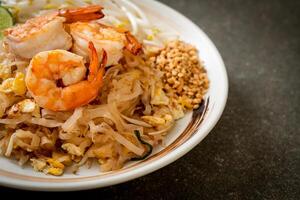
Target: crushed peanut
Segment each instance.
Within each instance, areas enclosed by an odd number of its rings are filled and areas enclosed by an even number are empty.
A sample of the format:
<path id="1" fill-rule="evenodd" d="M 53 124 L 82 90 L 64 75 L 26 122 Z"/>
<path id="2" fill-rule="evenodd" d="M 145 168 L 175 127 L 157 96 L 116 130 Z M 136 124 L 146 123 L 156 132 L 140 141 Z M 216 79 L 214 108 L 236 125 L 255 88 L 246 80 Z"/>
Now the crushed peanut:
<path id="1" fill-rule="evenodd" d="M 198 57 L 198 53 L 197 49 L 193 46 L 185 43 L 182 41 L 176 40 L 168 43 L 164 49 L 160 51 L 158 55 L 149 58 L 148 64 L 164 73 L 163 77 L 164 89 L 168 96 L 184 107 L 190 109 L 197 109 L 203 98 L 209 86 L 209 81 L 205 70 L 202 63 Z"/>

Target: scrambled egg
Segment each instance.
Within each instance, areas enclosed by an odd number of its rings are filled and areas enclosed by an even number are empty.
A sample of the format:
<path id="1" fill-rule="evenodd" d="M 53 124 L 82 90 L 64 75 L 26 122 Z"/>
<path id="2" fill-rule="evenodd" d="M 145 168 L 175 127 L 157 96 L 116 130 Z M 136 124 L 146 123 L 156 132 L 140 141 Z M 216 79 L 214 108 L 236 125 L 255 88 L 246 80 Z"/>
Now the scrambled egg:
<path id="1" fill-rule="evenodd" d="M 189 99 L 184 97 L 180 97 L 178 100 L 178 102 L 181 106 L 186 108 L 191 109 L 193 108 L 193 106 L 191 102 L 190 100 L 189 102 Z"/>
<path id="2" fill-rule="evenodd" d="M 23 113 L 30 113 L 35 117 L 40 117 L 40 107 L 31 99 L 26 99 L 19 102 L 18 103 L 13 105 L 8 111 L 8 116 L 13 117 L 11 116 L 16 116 Z"/>
<path id="3" fill-rule="evenodd" d="M 152 105 L 168 105 L 169 103 L 169 99 L 166 95 L 164 91 L 163 91 L 161 87 L 156 87 L 152 95 L 151 102 Z"/>
<path id="4" fill-rule="evenodd" d="M 21 96 L 25 94 L 26 93 L 25 76 L 23 73 L 19 72 L 18 72 L 15 77 L 16 78 L 9 78 L 4 80 L 0 86 L 0 91 L 4 92 L 5 93 L 15 93 L 17 95 Z"/>
<path id="5" fill-rule="evenodd" d="M 176 108 L 172 108 L 171 111 L 174 119 L 176 120 L 181 118 L 184 117 L 184 112 L 182 106 L 178 105 Z"/>
<path id="6" fill-rule="evenodd" d="M 45 170 L 45 173 L 57 176 L 59 176 L 63 174 L 63 169 L 59 168 L 50 167 L 52 168 L 47 168 L 49 169 Z"/>
<path id="7" fill-rule="evenodd" d="M 30 164 L 33 166 L 34 170 L 39 171 L 43 171 L 44 173 L 53 175 L 58 176 L 63 174 L 63 171 L 65 167 L 63 164 L 55 159 L 51 158 L 47 159 L 47 161 L 40 159 L 33 159 L 35 158 L 31 159 L 32 163 Z"/>
<path id="8" fill-rule="evenodd" d="M 44 173 L 50 174 L 52 175 L 59 176 L 63 174 L 64 166 L 62 163 L 54 159 L 50 158 L 51 159 L 47 159 L 47 163 L 51 166 L 50 167 L 44 170 Z"/>
<path id="9" fill-rule="evenodd" d="M 141 118 L 145 121 L 153 126 L 159 126 L 164 125 L 172 121 L 173 121 L 173 116 L 169 114 L 163 114 L 165 115 L 157 116 L 142 116 Z"/>
<path id="10" fill-rule="evenodd" d="M 100 147 L 93 151 L 95 155 L 97 158 L 102 159 L 110 157 L 114 156 L 113 155 L 113 151 L 112 146 L 111 144 L 107 144 L 105 145 Z"/>
<path id="11" fill-rule="evenodd" d="M 52 167 L 57 168 L 64 169 L 64 165 L 60 162 L 52 158 L 48 158 L 50 159 L 47 159 L 47 161 L 50 165 Z"/>
<path id="12" fill-rule="evenodd" d="M 62 145 L 62 148 L 68 152 L 69 154 L 77 156 L 82 156 L 83 154 L 82 149 L 77 146 L 73 144 L 69 143 L 66 143 Z"/>
<path id="13" fill-rule="evenodd" d="M 69 154 L 59 153 L 54 151 L 52 154 L 52 158 L 60 162 L 64 165 L 71 165 L 72 163 L 71 156 Z"/>
<path id="14" fill-rule="evenodd" d="M 30 164 L 33 166 L 34 170 L 39 171 L 41 171 L 47 166 L 46 161 L 39 159 L 35 159 L 33 158 L 29 160 L 33 163 Z"/>
<path id="15" fill-rule="evenodd" d="M 148 123 L 154 126 L 164 125 L 166 122 L 167 121 L 163 118 L 154 116 L 142 116 L 141 118 Z"/>
<path id="16" fill-rule="evenodd" d="M 4 80 L 7 79 L 11 77 L 11 67 L 8 65 L 6 65 L 0 64 L 0 78 Z"/>

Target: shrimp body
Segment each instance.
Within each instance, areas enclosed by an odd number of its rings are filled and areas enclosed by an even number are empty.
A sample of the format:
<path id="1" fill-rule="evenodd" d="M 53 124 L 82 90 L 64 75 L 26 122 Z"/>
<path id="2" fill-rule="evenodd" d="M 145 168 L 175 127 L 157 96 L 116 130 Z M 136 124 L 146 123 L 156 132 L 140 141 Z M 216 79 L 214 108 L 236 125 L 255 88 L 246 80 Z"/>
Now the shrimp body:
<path id="1" fill-rule="evenodd" d="M 62 10 L 27 20 L 25 23 L 8 29 L 4 33 L 5 37 L 5 41 L 8 45 L 10 51 L 16 55 L 23 58 L 28 59 L 32 58 L 33 56 L 42 51 L 45 51 L 57 49 L 67 50 L 71 48 L 72 44 L 72 39 L 70 35 L 66 32 L 64 23 L 70 23 L 76 21 L 86 21 L 100 18 L 104 16 L 101 11 L 102 7 L 98 6 L 90 6 L 82 8 Z"/>
<path id="2" fill-rule="evenodd" d="M 44 51 L 55 49 L 62 49 L 66 50 L 70 48 L 72 44 L 72 39 L 70 35 L 65 31 L 63 24 L 65 20 L 63 17 L 59 17 L 52 15 L 47 15 L 35 18 L 29 20 L 23 25 L 18 26 L 14 28 L 6 30 L 6 40 L 5 40 L 9 47 L 11 52 L 23 58 L 29 59 L 39 52 Z"/>
<path id="3" fill-rule="evenodd" d="M 118 61 L 122 58 L 123 54 L 123 49 L 125 48 L 132 52 L 132 53 L 137 54 L 141 50 L 141 46 L 133 36 L 129 37 L 126 32 L 119 31 L 114 28 L 102 25 L 97 23 L 85 22 L 77 22 L 70 24 L 70 34 L 72 35 L 74 42 L 72 49 L 73 52 L 86 58 L 88 57 L 87 51 L 88 47 L 89 40 L 93 42 L 100 58 L 102 50 L 103 48 L 107 53 L 108 58 L 107 61 L 107 66 L 113 65 L 118 63 Z"/>
<path id="4" fill-rule="evenodd" d="M 102 85 L 102 79 L 104 71 L 104 67 L 106 60 L 106 54 L 104 50 L 102 61 L 99 68 L 98 56 L 93 44 L 89 42 L 89 46 L 91 53 L 89 69 L 89 73 L 86 80 L 82 80 L 85 78 L 86 70 L 83 57 L 74 54 L 64 50 L 57 50 L 41 52 L 32 58 L 25 79 L 26 85 L 30 93 L 38 104 L 39 106 L 55 111 L 62 111 L 71 110 L 77 107 L 87 104 L 96 98 Z"/>

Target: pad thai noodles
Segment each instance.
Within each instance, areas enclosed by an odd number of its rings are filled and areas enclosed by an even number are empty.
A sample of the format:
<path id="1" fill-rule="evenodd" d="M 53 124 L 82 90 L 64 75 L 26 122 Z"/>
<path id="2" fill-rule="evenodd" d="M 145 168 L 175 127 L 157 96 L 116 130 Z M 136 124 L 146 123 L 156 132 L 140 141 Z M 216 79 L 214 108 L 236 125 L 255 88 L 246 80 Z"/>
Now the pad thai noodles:
<path id="1" fill-rule="evenodd" d="M 178 119 L 182 118 L 187 111 L 198 108 L 209 86 L 206 72 L 195 47 L 182 41 L 173 33 L 153 25 L 146 15 L 139 7 L 129 0 L 78 0 L 74 1 L 60 0 L 26 0 L 22 1 L 10 0 L 3 0 L 1 6 L 9 11 L 16 24 L 3 30 L 3 37 L 0 42 L 0 155 L 17 160 L 20 165 L 29 164 L 37 171 L 52 175 L 62 175 L 67 168 L 75 172 L 83 165 L 97 161 L 102 172 L 120 169 L 128 162 L 142 160 L 152 153 L 152 149 L 161 144 Z"/>

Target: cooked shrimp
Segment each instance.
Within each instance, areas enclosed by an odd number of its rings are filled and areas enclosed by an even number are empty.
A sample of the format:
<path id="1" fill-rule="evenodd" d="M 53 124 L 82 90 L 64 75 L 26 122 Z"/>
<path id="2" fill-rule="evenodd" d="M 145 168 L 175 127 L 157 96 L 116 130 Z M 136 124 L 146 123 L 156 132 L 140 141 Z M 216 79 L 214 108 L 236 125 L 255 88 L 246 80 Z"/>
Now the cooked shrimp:
<path id="1" fill-rule="evenodd" d="M 102 12 L 101 13 L 102 7 L 98 6 L 90 6 L 86 7 L 77 9 L 69 9 L 56 11 L 56 12 L 41 16 L 30 19 L 23 24 L 5 30 L 4 35 L 6 36 L 5 41 L 8 45 L 10 51 L 15 54 L 23 58 L 29 59 L 41 51 L 45 51 L 57 49 L 67 50 L 71 48 L 72 44 L 72 39 L 70 35 L 65 31 L 64 23 L 69 23 L 77 21 L 88 21 L 101 18 L 104 16 Z"/>
<path id="2" fill-rule="evenodd" d="M 87 22 L 78 22 L 70 24 L 70 34 L 72 35 L 74 42 L 72 49 L 73 52 L 86 58 L 88 57 L 87 53 L 89 40 L 93 42 L 100 58 L 102 50 L 103 48 L 107 53 L 108 58 L 107 62 L 107 66 L 114 65 L 112 64 L 117 64 L 120 59 L 123 55 L 123 49 L 125 48 L 134 54 L 138 54 L 142 47 L 140 43 L 128 32 L 119 30 L 115 28 L 102 25 L 97 23 Z"/>
<path id="3" fill-rule="evenodd" d="M 40 107 L 55 111 L 64 111 L 73 109 L 89 103 L 97 96 L 102 85 L 102 79 L 106 62 L 106 52 L 103 50 L 102 61 L 99 68 L 99 62 L 96 50 L 92 42 L 90 42 L 89 47 L 91 54 L 90 58 L 89 71 L 87 78 L 87 80 L 83 80 L 86 73 L 83 57 L 74 54 L 64 50 L 56 50 L 41 52 L 32 58 L 26 76 L 25 81 L 28 89 L 31 94 Z"/>

